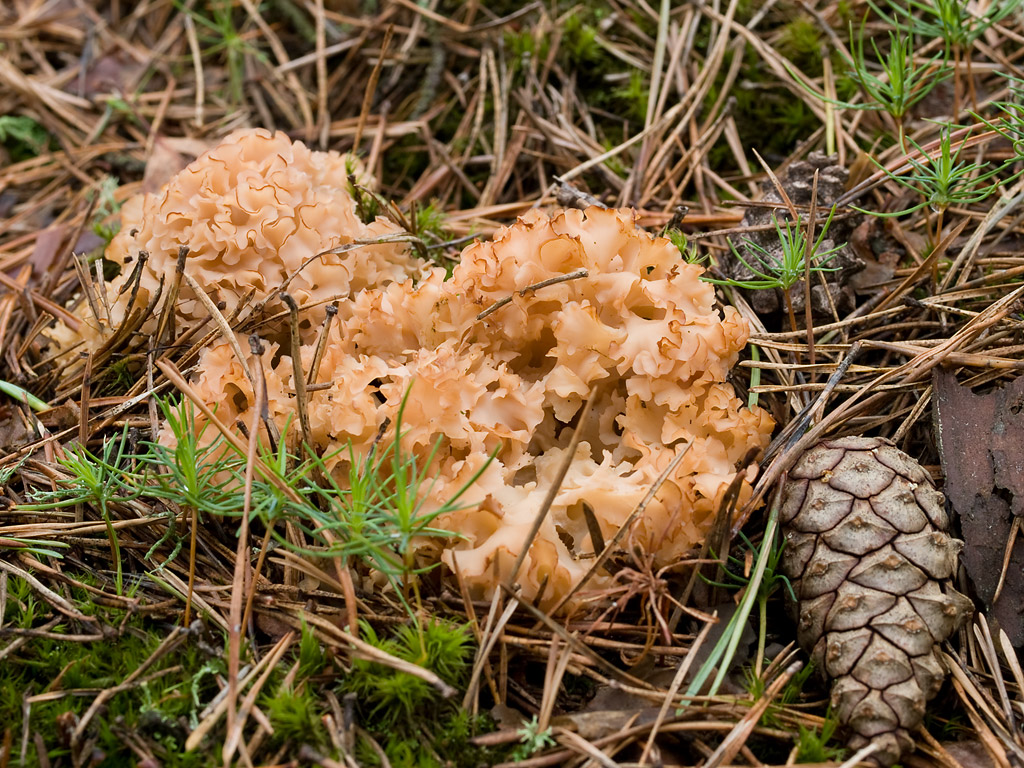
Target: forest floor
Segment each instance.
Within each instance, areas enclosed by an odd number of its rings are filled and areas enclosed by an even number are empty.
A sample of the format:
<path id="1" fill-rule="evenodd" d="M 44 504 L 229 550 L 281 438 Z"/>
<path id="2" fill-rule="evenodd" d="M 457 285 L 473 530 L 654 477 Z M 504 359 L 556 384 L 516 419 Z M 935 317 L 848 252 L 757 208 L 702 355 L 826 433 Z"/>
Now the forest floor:
<path id="1" fill-rule="evenodd" d="M 0 765 L 74 765 L 695 766 L 850 765 L 856 761 L 787 614 L 771 511 L 782 474 L 814 441 L 840 435 L 883 436 L 920 462 L 947 494 L 955 471 L 962 496 L 999 499 L 985 542 L 958 526 L 966 562 L 985 561 L 989 581 L 960 571 L 959 588 L 975 601 L 975 615 L 944 647 L 954 677 L 931 702 L 903 766 L 1024 766 L 1024 683 L 1020 663 L 1024 544 L 1017 539 L 1024 488 L 1014 479 L 994 484 L 948 468 L 936 436 L 935 409 L 988 411 L 937 383 L 949 375 L 978 394 L 1002 392 L 1024 367 L 1024 174 L 1024 4 L 1014 1 L 899 0 L 531 3 L 469 0 L 7 0 L 0 7 L 0 678 Z M 289 517 L 290 505 L 354 493 L 321 477 L 323 466 L 280 451 L 276 491 L 285 513 L 257 514 L 251 466 L 273 464 L 235 431 L 241 461 L 229 466 L 197 438 L 193 413 L 195 360 L 216 330 L 164 343 L 167 302 L 151 305 L 156 335 L 143 325 L 91 352 L 64 357 L 49 333 L 57 322 L 72 328 L 119 266 L 105 256 L 129 199 L 154 193 L 233 130 L 256 127 L 281 131 L 312 149 L 354 153 L 374 183 L 352 184 L 363 218 L 384 217 L 421 254 L 450 272 L 469 242 L 489 239 L 528 211 L 593 205 L 634 209 L 639 226 L 670 241 L 715 279 L 717 300 L 746 319 L 751 336 L 728 380 L 745 402 L 771 413 L 777 440 L 757 457 L 744 500 L 720 498 L 718 541 L 657 570 L 638 551 L 618 551 L 618 598 L 570 614 L 549 612 L 499 588 L 477 600 L 445 565 L 424 572 L 418 539 L 392 544 L 386 532 L 356 550 L 352 530 L 311 527 Z M 1024 445 L 1018 402 L 944 434 L 949 450 L 971 456 L 1004 426 L 1008 445 Z M 363 480 L 389 504 L 410 470 L 413 496 L 432 481 L 393 444 L 388 467 L 368 455 Z M 763 275 L 737 267 L 737 251 Z"/>

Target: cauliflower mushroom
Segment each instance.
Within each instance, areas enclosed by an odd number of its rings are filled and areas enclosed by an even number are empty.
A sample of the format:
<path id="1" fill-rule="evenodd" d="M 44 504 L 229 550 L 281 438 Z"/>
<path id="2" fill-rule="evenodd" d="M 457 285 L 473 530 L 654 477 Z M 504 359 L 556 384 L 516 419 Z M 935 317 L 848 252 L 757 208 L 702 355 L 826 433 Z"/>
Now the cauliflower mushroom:
<path id="1" fill-rule="evenodd" d="M 746 407 L 725 380 L 748 336 L 747 324 L 732 307 L 717 310 L 712 286 L 700 280 L 701 267 L 681 261 L 678 250 L 666 239 L 653 237 L 638 227 L 629 212 L 593 208 L 548 214 L 533 210 L 489 241 L 470 244 L 450 277 L 436 268 L 418 283 L 394 283 L 356 293 L 331 332 L 307 407 L 312 434 L 341 478 L 347 473 L 348 444 L 365 455 L 386 419 L 393 423 L 404 400 L 402 448 L 433 460 L 423 489 L 427 508 L 437 508 L 481 468 L 488 465 L 456 511 L 437 519 L 437 525 L 460 534 L 442 546 L 434 540 L 421 542 L 420 558 L 448 563 L 479 597 L 491 593 L 509 573 L 563 460 L 590 390 L 598 394 L 569 469 L 518 576 L 525 596 L 550 607 L 579 582 L 596 554 L 583 506 L 591 510 L 605 540 L 613 535 L 679 451 L 686 454 L 631 529 L 631 542 L 652 553 L 656 566 L 669 565 L 704 539 L 725 492 L 749 450 L 767 445 L 774 423 L 763 409 Z M 213 403 L 233 392 L 226 419 L 252 406 L 252 390 L 235 366 L 206 364 L 227 352 L 208 350 L 196 386 Z M 281 423 L 295 406 L 288 385 L 291 360 L 278 360 L 270 407 Z M 752 492 L 745 477 L 740 486 L 741 505 Z M 611 576 L 598 572 L 591 586 L 608 585 Z M 315 351 L 303 349 L 303 368 L 308 370 Z"/>
<path id="2" fill-rule="evenodd" d="M 136 195 L 122 206 L 122 227 L 106 250 L 105 257 L 122 268 L 119 276 L 108 284 L 109 318 L 96 318 L 86 304 L 86 336 L 95 346 L 135 308 L 144 308 L 161 289 L 166 294 L 174 280 L 179 253 L 185 251 L 185 271 L 229 317 L 250 292 L 252 303 L 267 302 L 265 309 L 272 314 L 284 308 L 276 294 L 287 281 L 287 289 L 299 305 L 311 307 L 304 319 L 305 337 L 312 337 L 326 301 L 393 280 L 403 280 L 419 272 L 423 264 L 409 253 L 408 244 L 397 239 L 405 232 L 382 217 L 366 225 L 358 218 L 356 202 L 351 193 L 350 176 L 360 174 L 357 160 L 337 152 L 315 152 L 281 132 L 249 129 L 234 132 L 174 176 L 158 193 Z M 188 283 L 181 283 L 175 317 L 178 327 L 191 327 L 209 316 Z M 324 253 L 348 245 L 358 246 L 340 253 Z M 157 322 L 152 318 L 142 331 L 153 331 Z M 145 254 L 143 266 L 136 268 L 141 254 Z"/>

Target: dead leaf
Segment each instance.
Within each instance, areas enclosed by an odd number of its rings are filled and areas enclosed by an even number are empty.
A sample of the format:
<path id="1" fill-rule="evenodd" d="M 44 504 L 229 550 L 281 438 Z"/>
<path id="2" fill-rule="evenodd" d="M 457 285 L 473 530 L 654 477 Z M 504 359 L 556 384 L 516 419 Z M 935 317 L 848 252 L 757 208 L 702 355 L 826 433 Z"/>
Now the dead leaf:
<path id="1" fill-rule="evenodd" d="M 868 218 L 856 227 L 851 234 L 849 244 L 857 256 L 866 265 L 863 270 L 851 276 L 850 283 L 857 292 L 874 290 L 880 285 L 893 279 L 900 257 L 894 249 L 897 245 L 894 239 L 887 235 L 876 219 Z"/>
<path id="2" fill-rule="evenodd" d="M 586 711 L 562 715 L 552 718 L 552 725 L 573 730 L 585 739 L 591 741 L 603 738 L 621 731 L 629 727 L 655 721 L 661 707 L 650 706 L 650 702 L 645 702 L 646 706 L 634 708 L 630 706 L 592 711 Z"/>
<path id="3" fill-rule="evenodd" d="M 142 187 L 144 193 L 157 193 L 167 182 L 201 154 L 210 148 L 211 144 L 205 141 L 183 137 L 172 137 L 158 136 L 153 141 L 152 148 L 146 163 Z"/>
<path id="4" fill-rule="evenodd" d="M 81 86 L 80 95 L 89 98 L 110 94 L 117 95 L 135 92 L 138 79 L 145 70 L 145 65 L 136 61 L 123 51 L 118 50 L 98 57 L 91 61 L 80 84 L 75 82 L 70 83 L 73 87 Z"/>
<path id="5" fill-rule="evenodd" d="M 11 211 L 18 202 L 18 196 L 10 191 L 5 191 L 0 194 L 0 217 L 5 218 L 9 216 Z M 4 165 L 8 164 L 9 158 L 6 163 L 3 158 L 0 158 L 0 162 L 4 162 Z"/>
<path id="6" fill-rule="evenodd" d="M 937 369 L 933 379 L 936 403 L 935 419 L 942 464 L 946 479 L 945 492 L 958 516 L 965 545 L 963 562 L 976 591 L 989 613 L 1007 633 L 1015 647 L 1024 646 L 1024 541 L 1019 536 L 1013 547 L 1002 591 L 993 605 L 1014 516 L 1024 515 L 1024 377 L 1018 378 L 1002 389 L 978 396 L 958 383 L 954 374 Z"/>
<path id="7" fill-rule="evenodd" d="M 279 619 L 269 612 L 260 610 L 256 612 L 256 624 L 260 631 L 264 632 L 275 642 L 279 640 L 291 632 L 292 628 L 285 622 Z"/>
<path id="8" fill-rule="evenodd" d="M 45 274 L 50 268 L 63 243 L 67 228 L 63 225 L 55 225 L 39 232 L 30 259 L 34 274 L 38 276 Z"/>
<path id="9" fill-rule="evenodd" d="M 39 414 L 40 421 L 51 431 L 60 431 L 78 425 L 81 418 L 80 406 L 73 400 L 68 400 Z"/>
<path id="10" fill-rule="evenodd" d="M 157 136 L 154 141 L 152 148 L 146 163 L 142 186 L 142 192 L 149 194 L 155 193 L 187 165 L 187 160 L 178 152 L 162 137 Z"/>
<path id="11" fill-rule="evenodd" d="M 952 757 L 959 763 L 962 768 L 995 768 L 995 762 L 981 742 L 974 740 L 969 741 L 947 742 L 942 745 Z"/>
<path id="12" fill-rule="evenodd" d="M 0 404 L 0 447 L 5 451 L 25 444 L 31 437 L 31 433 L 19 408 L 8 404 Z"/>

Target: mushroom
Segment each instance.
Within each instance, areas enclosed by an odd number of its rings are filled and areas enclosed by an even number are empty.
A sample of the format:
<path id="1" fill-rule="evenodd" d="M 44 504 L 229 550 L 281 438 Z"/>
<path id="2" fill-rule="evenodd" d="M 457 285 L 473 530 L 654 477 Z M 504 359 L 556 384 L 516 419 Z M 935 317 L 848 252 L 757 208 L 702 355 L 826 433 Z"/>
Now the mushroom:
<path id="1" fill-rule="evenodd" d="M 745 407 L 726 378 L 749 334 L 746 323 L 731 306 L 720 310 L 699 266 L 684 262 L 671 242 L 640 230 L 632 213 L 598 208 L 527 214 L 489 241 L 468 245 L 450 277 L 412 257 L 395 225 L 382 219 L 363 224 L 349 189 L 353 160 L 334 152 L 315 152 L 277 132 L 237 131 L 178 174 L 157 194 L 134 197 L 123 208 L 123 226 L 105 254 L 122 272 L 108 286 L 109 319 L 87 315 L 86 341 L 96 350 L 127 317 L 176 285 L 179 253 L 185 253 L 175 312 L 176 328 L 194 327 L 211 313 L 193 290 L 201 290 L 230 317 L 248 300 L 268 313 L 260 332 L 269 341 L 262 356 L 269 414 L 283 432 L 297 409 L 293 362 L 279 347 L 289 331 L 280 295 L 284 286 L 303 311 L 299 342 L 302 371 L 312 369 L 325 302 L 339 298 L 338 321 L 331 325 L 307 398 L 308 436 L 342 483 L 352 455 L 367 455 L 384 425 L 394 423 L 402 407 L 402 449 L 417 456 L 429 481 L 419 488 L 425 510 L 438 509 L 479 471 L 462 507 L 437 518 L 436 525 L 459 534 L 448 540 L 425 539 L 416 543 L 420 560 L 447 563 L 477 596 L 490 594 L 510 571 L 567 455 L 574 430 L 581 431 L 569 468 L 517 575 L 525 597 L 550 607 L 579 584 L 603 541 L 613 536 L 677 455 L 681 459 L 629 530 L 630 547 L 646 550 L 657 567 L 670 564 L 703 540 L 737 472 L 740 505 L 752 492 L 741 461 L 751 448 L 765 447 L 774 424 L 764 409 Z M 220 339 L 204 350 L 192 385 L 230 425 L 254 405 L 252 385 L 235 353 L 236 339 Z M 611 574 L 599 570 L 587 588 L 598 590 L 611 582 Z M 138 332 L 153 332 L 158 321 L 147 317 Z M 585 423 L 579 423 L 587 398 L 595 400 Z"/>
<path id="2" fill-rule="evenodd" d="M 106 300 L 110 317 L 97 318 L 85 304 L 86 337 L 95 347 L 137 307 L 144 308 L 159 291 L 167 293 L 174 282 L 179 253 L 185 251 L 185 271 L 229 317 L 245 298 L 271 314 L 284 309 L 277 294 L 284 284 L 300 306 L 308 307 L 303 324 L 305 338 L 314 336 L 326 301 L 417 274 L 424 265 L 410 254 L 401 229 L 383 217 L 367 224 L 359 219 L 349 177 L 364 183 L 358 163 L 352 156 L 311 150 L 282 132 L 250 129 L 235 131 L 172 178 L 158 193 L 136 195 L 122 206 L 122 227 L 106 249 L 105 258 L 121 267 L 120 275 L 109 283 Z M 210 315 L 186 281 L 180 285 L 175 319 L 178 328 L 190 328 Z M 154 317 L 141 330 L 150 333 L 157 325 Z M 139 254 L 145 254 L 145 264 L 136 271 Z M 339 253 L 329 253 L 347 245 L 353 248 Z"/>
<path id="3" fill-rule="evenodd" d="M 702 541 L 747 452 L 767 445 L 774 423 L 763 409 L 743 405 L 726 378 L 748 336 L 747 324 L 732 307 L 716 308 L 713 286 L 701 281 L 702 268 L 682 261 L 675 246 L 641 230 L 630 212 L 594 208 L 547 214 L 533 210 L 492 240 L 468 245 L 450 277 L 436 268 L 418 282 L 391 283 L 355 294 L 331 331 L 307 407 L 313 439 L 339 477 L 347 477 L 350 444 L 358 455 L 369 451 L 383 423 L 395 421 L 404 400 L 402 446 L 423 459 L 433 456 L 422 491 L 426 509 L 436 509 L 483 467 L 482 474 L 462 500 L 464 506 L 437 519 L 437 525 L 460 535 L 447 541 L 423 540 L 419 557 L 449 564 L 477 596 L 488 596 L 509 573 L 567 452 L 574 428 L 583 430 L 570 466 L 518 575 L 524 597 L 552 606 L 584 577 L 598 548 L 586 519 L 591 510 L 605 541 L 613 536 L 678 452 L 686 454 L 632 526 L 630 542 L 653 555 L 657 568 L 672 563 Z M 221 406 L 228 422 L 253 405 L 252 389 L 223 345 L 206 351 L 196 383 L 197 392 Z M 281 426 L 294 410 L 290 359 L 282 356 L 273 367 L 270 407 Z M 599 571 L 587 586 L 594 591 L 609 584 L 612 576 Z M 577 423 L 590 392 L 595 400 L 586 424 Z M 751 496 L 749 480 L 741 475 L 739 504 Z M 312 364 L 314 348 L 302 349 L 304 371 Z"/>

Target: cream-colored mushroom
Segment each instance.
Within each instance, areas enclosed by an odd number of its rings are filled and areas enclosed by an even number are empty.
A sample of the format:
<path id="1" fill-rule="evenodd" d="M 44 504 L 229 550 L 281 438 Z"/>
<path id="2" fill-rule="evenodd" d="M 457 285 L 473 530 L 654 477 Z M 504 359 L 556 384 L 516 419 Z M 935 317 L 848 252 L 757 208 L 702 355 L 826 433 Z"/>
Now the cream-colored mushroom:
<path id="1" fill-rule="evenodd" d="M 96 318 L 85 304 L 86 338 L 95 345 L 120 325 L 134 308 L 144 308 L 159 290 L 165 295 L 173 283 L 180 249 L 186 249 L 185 271 L 229 317 L 250 292 L 252 306 L 267 301 L 264 311 L 270 315 L 284 308 L 276 293 L 288 279 L 287 291 L 304 307 L 303 330 L 306 339 L 314 337 L 327 300 L 419 274 L 423 264 L 412 256 L 400 228 L 381 217 L 367 225 L 360 220 L 350 188 L 350 174 L 365 183 L 358 161 L 337 152 L 315 152 L 283 133 L 256 129 L 235 131 L 176 175 L 158 193 L 133 196 L 122 208 L 122 227 L 107 249 L 104 257 L 121 267 L 120 275 L 108 285 L 109 318 Z M 207 319 L 209 314 L 187 282 L 181 285 L 175 320 L 179 329 Z M 323 253 L 346 245 L 357 246 L 343 253 Z M 146 262 L 136 276 L 136 265 L 142 253 Z M 142 329 L 151 332 L 156 326 L 155 318 Z"/>
<path id="2" fill-rule="evenodd" d="M 459 533 L 440 552 L 436 542 L 423 542 L 421 556 L 442 559 L 465 579 L 476 594 L 487 595 L 510 570 L 561 463 L 577 419 L 592 387 L 598 395 L 569 471 L 519 575 L 526 596 L 552 605 L 584 575 L 595 553 L 583 507 L 591 509 L 605 538 L 612 536 L 678 452 L 687 453 L 636 523 L 630 541 L 651 552 L 659 566 L 673 562 L 704 539 L 724 493 L 749 448 L 766 446 L 773 424 L 765 411 L 744 406 L 725 379 L 747 337 L 747 325 L 732 308 L 716 309 L 713 288 L 700 280 L 701 268 L 681 261 L 676 247 L 639 229 L 630 213 L 595 209 L 547 215 L 534 211 L 489 241 L 469 245 L 449 279 L 439 268 L 418 284 L 407 282 L 364 291 L 354 297 L 343 320 L 334 327 L 316 380 L 326 387 L 310 394 L 309 418 L 316 441 L 344 477 L 348 442 L 365 454 L 386 419 L 393 423 L 405 396 L 403 448 L 425 458 L 438 440 L 425 508 L 437 508 L 498 452 L 464 499 L 465 507 L 437 520 L 440 526 Z M 204 365 L 197 386 L 210 399 L 248 386 L 243 382 L 229 382 L 224 368 Z M 524 292 L 528 286 L 581 271 L 586 275 Z M 286 358 L 277 364 L 283 381 L 292 364 Z M 606 586 L 610 576 L 600 573 L 590 587 Z M 750 497 L 746 479 L 740 485 L 740 503 Z M 506 302 L 482 319 L 477 316 L 496 302 Z M 286 387 L 275 395 L 292 401 Z M 272 402 L 277 414 L 289 410 Z"/>

